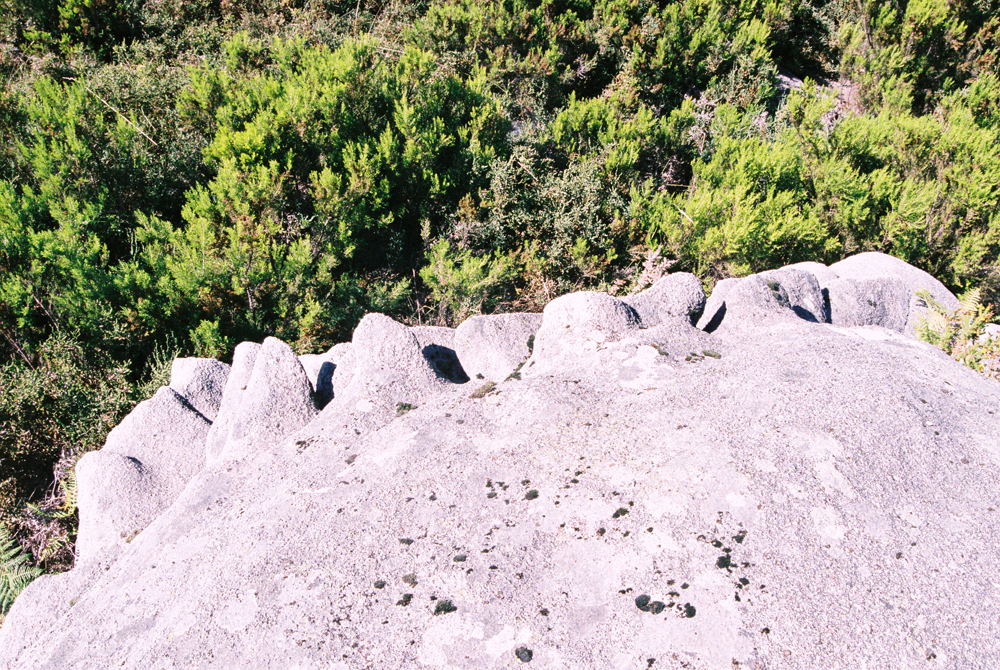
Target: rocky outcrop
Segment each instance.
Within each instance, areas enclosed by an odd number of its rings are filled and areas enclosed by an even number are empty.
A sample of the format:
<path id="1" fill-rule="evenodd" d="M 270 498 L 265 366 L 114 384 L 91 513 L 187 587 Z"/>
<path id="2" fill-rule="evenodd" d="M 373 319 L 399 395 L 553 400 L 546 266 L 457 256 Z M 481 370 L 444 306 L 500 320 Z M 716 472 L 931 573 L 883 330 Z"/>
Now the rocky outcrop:
<path id="1" fill-rule="evenodd" d="M 1000 475 L 1000 386 L 896 328 L 903 307 L 846 325 L 836 284 L 907 286 L 899 276 L 831 276 L 832 268 L 799 265 L 718 284 L 700 320 L 716 323 L 709 333 L 691 326 L 697 296 L 689 279 L 673 280 L 640 300 L 585 292 L 550 302 L 535 333 L 530 357 L 520 370 L 459 384 L 450 381 L 424 354 L 430 344 L 455 350 L 466 373 L 526 355 L 530 318 L 512 319 L 521 332 L 507 337 L 495 316 L 452 332 L 411 329 L 382 315 L 367 315 L 335 364 L 332 399 L 313 421 L 308 411 L 289 424 L 284 416 L 309 403 L 314 388 L 279 343 L 239 346 L 213 429 L 223 457 L 192 475 L 179 495 L 103 566 L 84 560 L 69 574 L 37 580 L 17 600 L 0 631 L 0 668 L 172 667 L 645 668 L 990 667 L 997 653 L 992 567 L 1000 557 L 996 483 Z M 180 416 L 204 418 L 166 388 L 158 398 Z M 278 417 L 258 397 L 295 404 Z M 261 437 L 235 457 L 231 446 L 251 434 Z M 855 312 L 862 315 L 869 295 L 859 291 Z M 648 299 L 674 285 L 678 296 Z M 81 535 L 92 509 L 81 506 Z"/>
<path id="2" fill-rule="evenodd" d="M 172 362 L 170 379 L 168 385 L 209 421 L 214 421 L 218 412 L 229 373 L 230 366 L 214 359 L 198 358 L 177 358 Z"/>
<path id="3" fill-rule="evenodd" d="M 163 387 L 149 400 L 140 403 L 109 435 L 102 450 L 85 454 L 76 465 L 80 521 L 76 547 L 79 561 L 86 562 L 115 555 L 152 521 L 172 504 L 186 484 L 203 466 L 203 447 L 211 423 L 172 388 Z"/>
<path id="4" fill-rule="evenodd" d="M 519 369 L 531 354 L 535 335 L 542 322 L 542 314 L 518 313 L 470 317 L 455 330 L 455 348 L 463 367 L 469 376 L 478 379 L 501 381 Z"/>

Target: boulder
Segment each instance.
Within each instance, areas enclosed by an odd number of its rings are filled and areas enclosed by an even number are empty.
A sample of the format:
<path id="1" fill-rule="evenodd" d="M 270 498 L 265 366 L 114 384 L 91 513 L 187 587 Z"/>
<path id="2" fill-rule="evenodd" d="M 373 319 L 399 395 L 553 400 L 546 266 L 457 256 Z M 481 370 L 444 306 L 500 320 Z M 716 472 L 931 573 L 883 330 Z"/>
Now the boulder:
<path id="1" fill-rule="evenodd" d="M 716 330 L 725 316 L 726 310 L 725 298 L 728 293 L 740 280 L 739 278 L 728 278 L 717 282 L 707 300 L 705 307 L 696 325 L 700 329 L 710 333 Z"/>
<path id="2" fill-rule="evenodd" d="M 723 280 L 716 287 L 697 326 L 708 332 L 713 332 L 724 324 L 727 328 L 756 327 L 763 318 L 797 318 L 816 323 L 824 323 L 829 321 L 828 307 L 818 281 L 813 273 L 801 269 L 788 267 L 760 273 L 746 277 Z"/>
<path id="3" fill-rule="evenodd" d="M 173 389 L 162 386 L 152 398 L 141 403 L 109 434 L 102 450 L 85 454 L 75 467 L 78 485 L 79 528 L 77 542 L 78 558 L 84 561 L 95 559 L 105 552 L 119 550 L 171 504 L 191 478 L 203 467 L 203 449 L 211 423 Z"/>
<path id="4" fill-rule="evenodd" d="M 169 386 L 182 396 L 198 411 L 210 421 L 214 421 L 217 415 L 231 366 L 216 360 L 204 358 L 177 358 L 172 362 Z"/>
<path id="5" fill-rule="evenodd" d="M 838 326 L 879 326 L 898 332 L 903 332 L 910 318 L 911 304 L 911 291 L 903 281 L 896 277 L 880 277 L 882 278 L 860 279 L 840 278 L 827 283 L 825 288 L 828 294 L 831 315 L 830 322 Z"/>
<path id="6" fill-rule="evenodd" d="M 815 274 L 807 270 L 791 267 L 784 267 L 777 270 L 763 272 L 758 275 L 768 282 L 777 281 L 787 295 L 790 309 L 800 318 L 815 323 L 827 323 L 830 319 L 828 306 L 819 282 Z"/>
<path id="7" fill-rule="evenodd" d="M 320 354 L 310 354 L 300 355 L 298 359 L 306 374 L 312 388 L 315 402 L 318 409 L 324 408 L 332 399 L 334 395 L 333 379 L 335 371 L 340 362 L 347 354 L 351 343 L 339 343 L 330 348 L 327 352 Z"/>
<path id="8" fill-rule="evenodd" d="M 820 286 L 824 286 L 828 282 L 837 279 L 837 273 L 825 264 L 812 261 L 806 261 L 788 265 L 781 268 L 786 270 L 790 269 L 803 271 L 811 273 L 817 280 Z"/>
<path id="9" fill-rule="evenodd" d="M 371 414 L 370 418 L 379 426 L 396 413 L 399 403 L 410 406 L 429 391 L 441 388 L 446 382 L 424 355 L 424 349 L 413 330 L 383 314 L 369 314 L 364 317 L 354 331 L 347 367 L 343 376 L 337 369 L 334 380 L 336 398 L 326 412 L 341 412 Z"/>
<path id="10" fill-rule="evenodd" d="M 651 287 L 634 295 L 622 298 L 623 302 L 631 306 L 638 314 L 644 327 L 653 327 L 667 320 L 680 318 L 688 320 L 692 325 L 698 322 L 705 307 L 706 297 L 700 281 L 695 275 L 688 273 L 673 273 L 662 277 Z"/>
<path id="11" fill-rule="evenodd" d="M 217 462 L 230 438 L 233 422 L 237 411 L 240 406 L 253 370 L 256 357 L 261 347 L 259 343 L 243 342 L 234 349 L 233 362 L 216 418 L 213 422 L 206 441 L 206 457 L 209 464 Z"/>
<path id="12" fill-rule="evenodd" d="M 279 339 L 267 337 L 256 354 L 252 372 L 232 417 L 228 439 L 221 453 L 223 459 L 242 458 L 300 429 L 312 420 L 318 412 L 312 394 L 312 385 L 292 349 Z"/>
<path id="13" fill-rule="evenodd" d="M 526 361 L 531 354 L 535 335 L 542 323 L 542 314 L 510 313 L 471 317 L 460 324 L 455 333 L 455 348 L 462 365 L 469 376 L 498 382 L 504 380 Z"/>
<path id="14" fill-rule="evenodd" d="M 590 354 L 595 353 L 609 342 L 613 342 L 640 328 L 641 320 L 634 308 L 624 302 L 605 293 L 593 292 L 579 292 L 562 296 L 551 301 L 544 309 L 542 322 L 535 336 L 533 351 L 528 367 L 537 365 L 546 368 L 568 364 L 579 365 Z"/>
<path id="15" fill-rule="evenodd" d="M 927 308 L 916 294 L 919 289 L 927 290 L 935 301 L 948 310 L 959 309 L 959 300 L 942 283 L 927 273 L 897 258 L 877 252 L 866 252 L 845 259 L 829 267 L 842 279 L 880 279 L 897 278 L 907 287 L 909 294 L 909 310 L 903 332 L 911 337 L 915 335 L 915 325 L 918 320 L 927 314 Z"/>
<path id="16" fill-rule="evenodd" d="M 457 355 L 455 348 L 455 329 L 443 327 L 429 326 L 417 326 L 411 328 L 411 332 L 415 335 L 424 357 L 435 371 L 439 377 L 453 383 L 464 383 L 469 381 L 469 376 L 465 371 Z"/>
<path id="17" fill-rule="evenodd" d="M 435 377 L 408 328 L 370 317 L 355 336 L 359 368 L 387 383 L 412 378 L 433 385 L 419 408 L 372 430 L 329 432 L 344 415 L 339 396 L 295 438 L 273 444 L 267 456 L 200 471 L 178 497 L 81 596 L 52 592 L 76 604 L 55 603 L 56 621 L 31 629 L 32 607 L 43 607 L 47 579 L 10 613 L 0 633 L 0 668 L 20 669 L 241 667 L 358 668 L 705 668 L 987 668 L 996 661 L 995 566 L 1000 559 L 996 482 L 1000 479 L 1000 386 L 928 345 L 889 331 L 812 324 L 795 316 L 760 276 L 732 296 L 738 311 L 750 302 L 766 315 L 753 331 L 730 331 L 725 347 L 677 361 L 641 344 L 632 355 L 604 360 L 600 370 L 577 364 L 498 383 L 492 395 L 471 397 L 468 386 L 448 385 Z M 629 312 L 601 298 L 582 304 L 588 332 L 600 332 L 612 354 L 639 333 Z M 652 361 L 632 386 L 620 385 L 612 367 L 635 368 L 635 358 Z"/>

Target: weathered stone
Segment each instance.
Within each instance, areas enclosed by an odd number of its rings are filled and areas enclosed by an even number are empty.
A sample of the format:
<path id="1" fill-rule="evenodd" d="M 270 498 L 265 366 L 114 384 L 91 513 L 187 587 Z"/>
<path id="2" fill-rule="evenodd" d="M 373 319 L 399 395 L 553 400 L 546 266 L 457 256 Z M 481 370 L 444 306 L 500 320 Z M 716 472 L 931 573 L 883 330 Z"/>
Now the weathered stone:
<path id="1" fill-rule="evenodd" d="M 304 370 L 290 347 L 278 339 L 269 337 L 264 340 L 255 358 L 252 372 L 233 416 L 228 439 L 221 453 L 223 459 L 243 458 L 257 448 L 264 447 L 303 427 L 315 417 L 317 410 L 312 395 L 312 388 Z"/>
<path id="2" fill-rule="evenodd" d="M 884 277 L 868 279 L 856 279 L 842 278 L 828 282 L 825 288 L 828 293 L 832 324 L 840 326 L 880 326 L 898 332 L 903 332 L 908 322 L 911 306 L 911 292 L 905 283 L 897 277 Z"/>
<path id="3" fill-rule="evenodd" d="M 539 365 L 546 368 L 569 364 L 578 365 L 587 354 L 594 353 L 606 343 L 614 341 L 639 328 L 641 324 L 639 316 L 631 306 L 605 293 L 591 292 L 579 292 L 562 296 L 550 302 L 544 309 L 542 323 L 535 337 L 533 351 L 529 365 Z"/>
<path id="4" fill-rule="evenodd" d="M 251 375 L 253 371 L 255 359 L 261 347 L 259 343 L 243 342 L 235 348 L 232 365 L 217 415 L 208 434 L 206 442 L 206 455 L 208 464 L 217 462 L 230 438 L 233 423 L 237 411 L 241 404 Z"/>
<path id="5" fill-rule="evenodd" d="M 767 282 L 778 281 L 787 296 L 790 308 L 799 318 L 816 323 L 829 323 L 829 309 L 823 295 L 820 284 L 815 274 L 806 270 L 792 267 L 786 267 L 775 270 L 758 273 Z"/>
<path id="6" fill-rule="evenodd" d="M 820 286 L 824 286 L 828 282 L 837 279 L 837 274 L 829 267 L 822 263 L 811 261 L 805 261 L 784 266 L 782 269 L 790 269 L 803 271 L 811 273 L 817 280 Z"/>
<path id="7" fill-rule="evenodd" d="M 464 369 L 470 377 L 498 381 L 504 380 L 526 361 L 531 354 L 535 335 L 542 323 L 542 314 L 513 313 L 471 317 L 458 326 L 455 335 L 455 348 Z"/>
<path id="8" fill-rule="evenodd" d="M 428 363 L 416 334 L 386 317 L 369 315 L 354 333 L 350 379 L 317 420 L 222 467 L 204 468 L 119 556 L 78 563 L 83 576 L 36 582 L 15 605 L 0 632 L 0 667 L 20 669 L 187 667 L 482 667 L 599 668 L 683 662 L 705 669 L 853 667 L 991 667 L 996 655 L 995 605 L 988 597 L 1000 555 L 996 484 L 1000 477 L 1000 385 L 961 365 L 936 348 L 890 330 L 807 322 L 792 310 L 814 296 L 811 283 L 785 271 L 780 278 L 756 276 L 732 282 L 720 331 L 705 334 L 680 317 L 643 329 L 634 310 L 605 294 L 576 294 L 550 304 L 524 375 L 478 386 L 447 384 Z M 143 479 L 144 470 L 126 467 L 116 480 Z"/>
<path id="9" fill-rule="evenodd" d="M 177 358 L 172 362 L 169 386 L 182 396 L 198 411 L 210 421 L 214 421 L 218 413 L 229 372 L 230 366 L 214 359 L 200 358 Z"/>
<path id="10" fill-rule="evenodd" d="M 695 275 L 688 273 L 673 273 L 661 278 L 651 287 L 637 294 L 622 298 L 622 301 L 634 308 L 638 314 L 644 327 L 653 327 L 668 319 L 685 318 L 693 325 L 698 322 L 705 307 L 706 297 L 700 281 Z"/>
<path id="11" fill-rule="evenodd" d="M 464 383 L 469 381 L 469 376 L 465 371 L 457 355 L 455 348 L 455 336 L 456 330 L 451 328 L 431 326 L 417 326 L 410 329 L 416 337 L 423 356 L 435 371 L 439 377 L 453 383 Z"/>
<path id="12" fill-rule="evenodd" d="M 425 356 L 419 340 L 411 329 L 382 314 L 369 314 L 364 317 L 354 331 L 349 358 L 349 378 L 342 378 L 337 371 L 334 380 L 336 392 L 333 408 L 338 411 L 373 413 L 371 419 L 380 425 L 388 414 L 395 412 L 397 403 L 412 405 L 415 400 L 444 383 Z"/>
<path id="13" fill-rule="evenodd" d="M 210 423 L 182 397 L 170 388 L 163 387 L 151 398 L 141 403 L 109 434 L 102 450 L 85 454 L 76 465 L 80 522 L 77 541 L 77 554 L 84 561 L 95 559 L 107 550 L 120 549 L 173 502 L 187 483 L 203 466 L 203 450 Z"/>
<path id="14" fill-rule="evenodd" d="M 907 287 L 909 294 L 909 310 L 903 332 L 911 337 L 915 335 L 915 326 L 918 320 L 927 314 L 927 308 L 917 295 L 917 291 L 922 289 L 928 291 L 933 299 L 947 310 L 957 310 L 960 302 L 942 283 L 927 273 L 897 258 L 876 252 L 867 252 L 850 257 L 830 266 L 840 279 L 876 279 L 897 278 Z"/>
<path id="15" fill-rule="evenodd" d="M 721 323 L 725 316 L 726 310 L 725 298 L 728 293 L 741 279 L 735 278 L 728 278 L 720 281 L 716 284 L 707 299 L 705 307 L 697 323 L 697 328 L 709 332 L 715 331 Z"/>
<path id="16" fill-rule="evenodd" d="M 334 396 L 333 379 L 336 369 L 349 350 L 351 343 L 339 343 L 330 348 L 327 352 L 320 354 L 305 354 L 298 357 L 312 388 L 315 402 L 318 409 L 324 408 Z"/>

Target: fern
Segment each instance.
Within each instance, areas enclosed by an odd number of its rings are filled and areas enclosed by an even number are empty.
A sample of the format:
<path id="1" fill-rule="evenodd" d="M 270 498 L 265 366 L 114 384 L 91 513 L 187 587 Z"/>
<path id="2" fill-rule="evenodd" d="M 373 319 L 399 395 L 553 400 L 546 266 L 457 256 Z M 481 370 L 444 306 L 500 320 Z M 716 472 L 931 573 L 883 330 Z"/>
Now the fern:
<path id="1" fill-rule="evenodd" d="M 26 586 L 41 574 L 41 570 L 28 564 L 26 555 L 17 541 L 5 526 L 0 525 L 0 613 L 5 615 L 16 598 Z"/>
<path id="2" fill-rule="evenodd" d="M 61 502 L 56 509 L 46 509 L 37 504 L 27 503 L 28 510 L 37 517 L 45 519 L 64 519 L 72 517 L 77 507 L 77 484 L 75 474 L 75 469 L 68 469 L 64 476 L 58 483 L 62 493 Z"/>
<path id="3" fill-rule="evenodd" d="M 982 305 L 980 289 L 970 289 L 960 297 L 958 310 L 948 310 L 934 300 L 925 289 L 916 292 L 929 311 L 915 323 L 915 331 L 919 338 L 940 348 L 952 357 L 969 367 L 994 378 L 1000 378 L 1000 372 L 990 363 L 1000 358 L 1000 342 L 986 335 L 985 328 L 993 317 L 990 307 Z"/>

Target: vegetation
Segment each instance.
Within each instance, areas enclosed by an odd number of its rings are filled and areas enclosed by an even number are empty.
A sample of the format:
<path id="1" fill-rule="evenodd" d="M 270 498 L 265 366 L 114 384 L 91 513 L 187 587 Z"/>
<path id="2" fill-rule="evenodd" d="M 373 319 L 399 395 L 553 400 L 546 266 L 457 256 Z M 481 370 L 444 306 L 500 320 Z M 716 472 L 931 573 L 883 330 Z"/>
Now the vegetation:
<path id="1" fill-rule="evenodd" d="M 860 251 L 888 252 L 930 272 L 957 292 L 976 287 L 986 308 L 1000 305 L 1000 2 L 996 0 L 857 0 L 506 0 L 490 3 L 467 0 L 255 0 L 246 4 L 209 0 L 0 0 L 0 520 L 30 555 L 31 565 L 57 571 L 70 563 L 74 515 L 45 515 L 68 504 L 71 466 L 165 375 L 164 361 L 176 353 L 228 358 L 237 342 L 276 334 L 305 354 L 346 338 L 364 312 L 378 310 L 408 322 L 452 325 L 475 312 L 537 308 L 559 294 L 585 288 L 620 293 L 640 288 L 667 270 L 695 272 L 709 286 L 717 280 L 807 259 L 831 262 Z"/>

